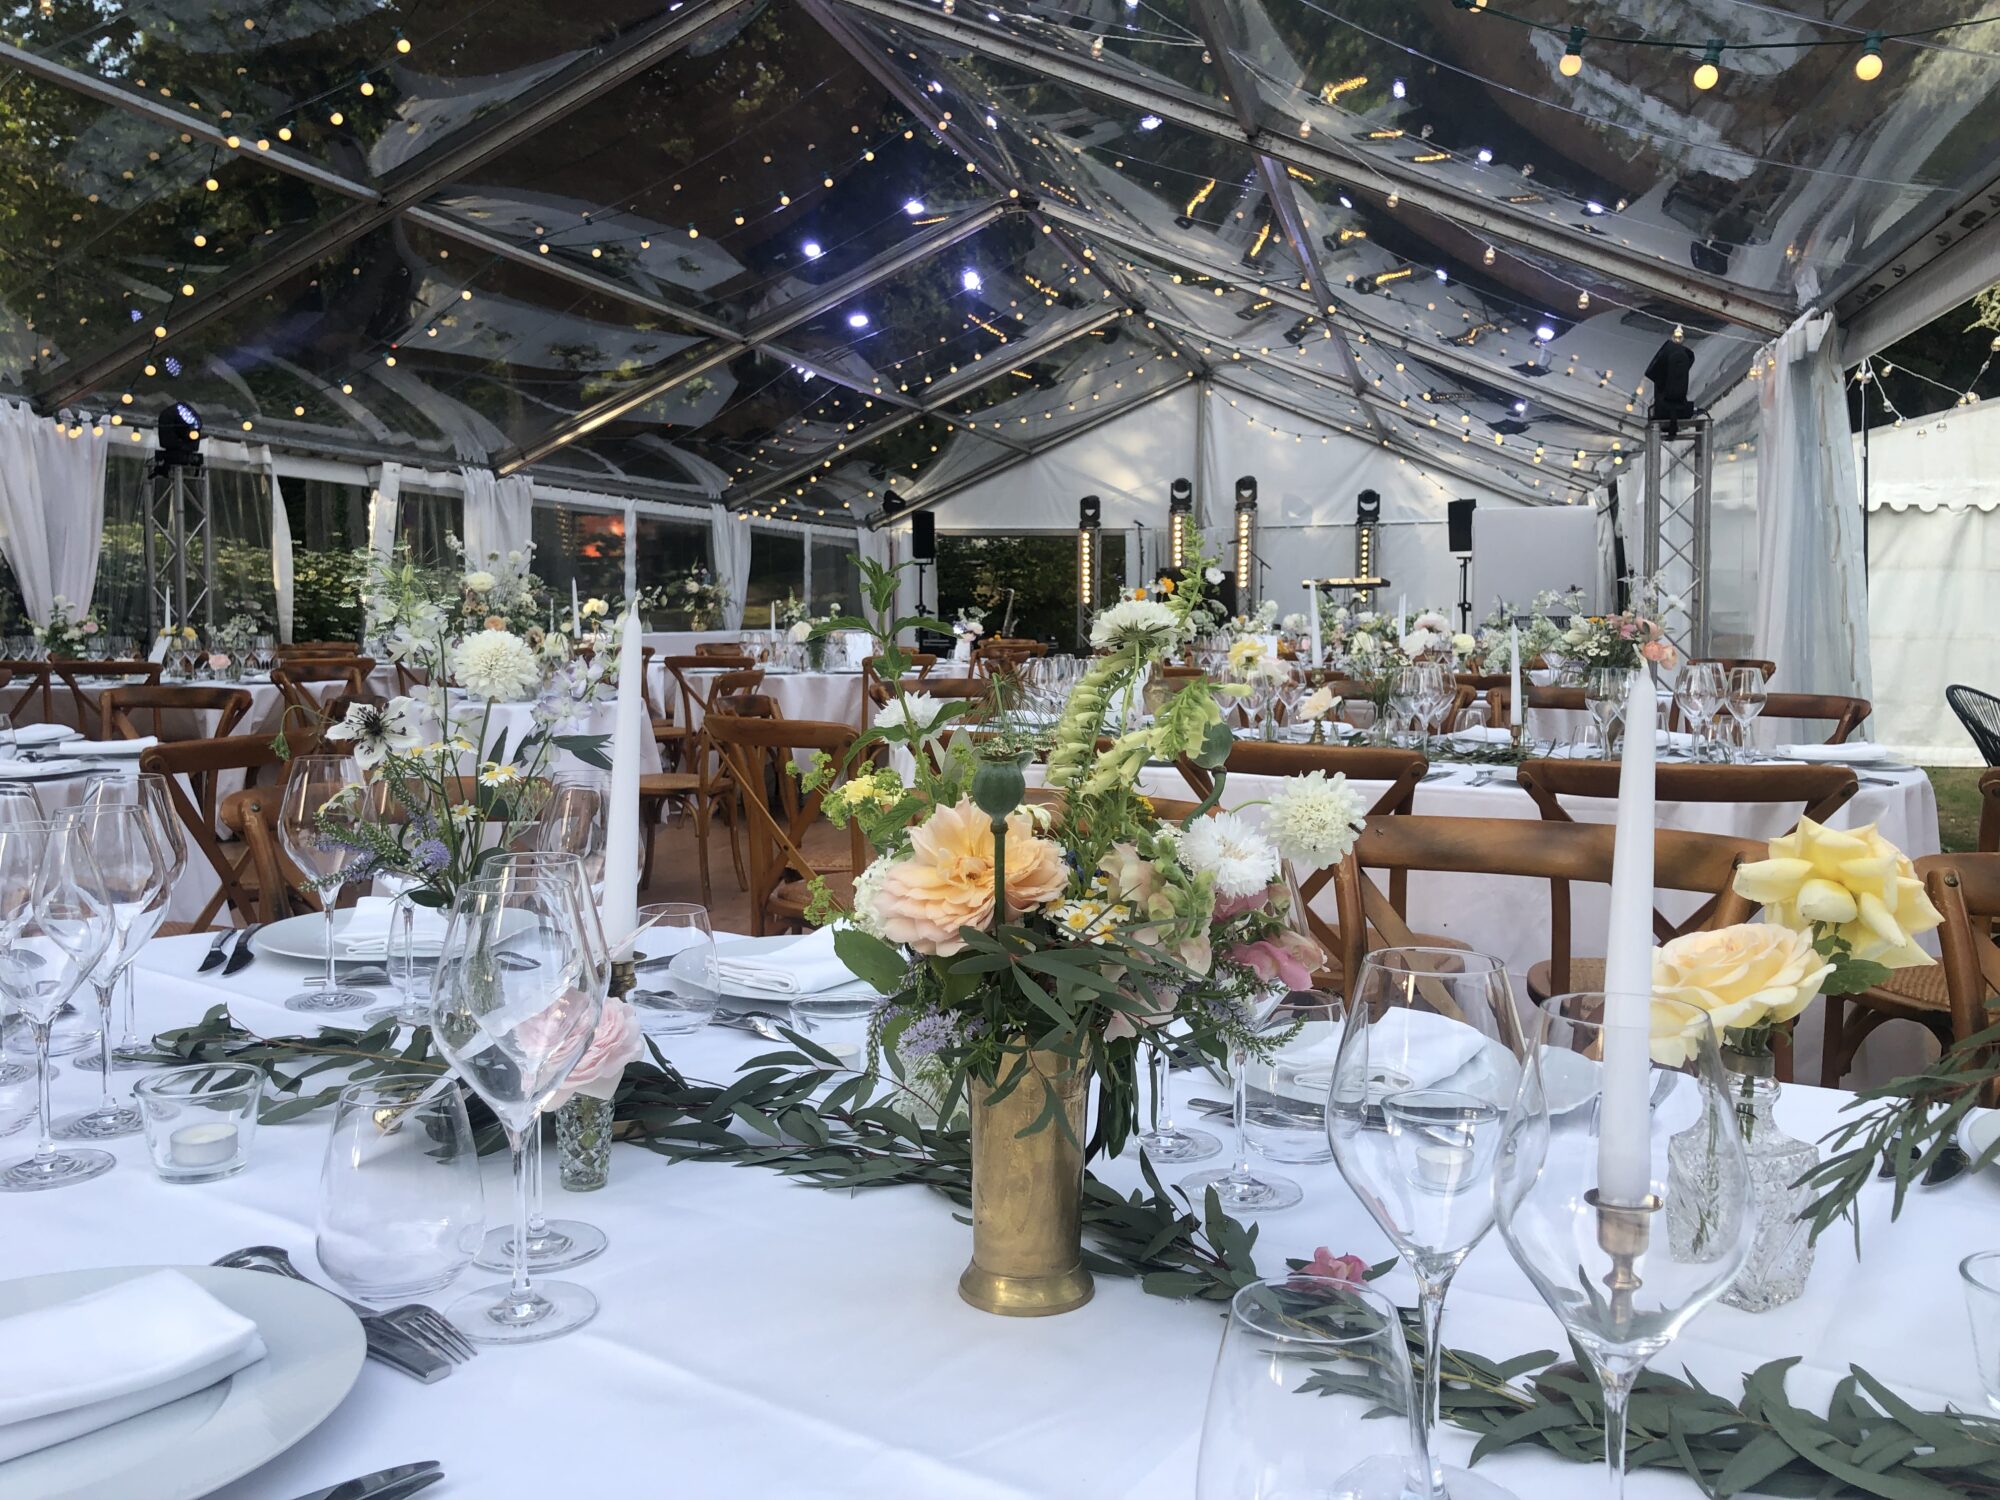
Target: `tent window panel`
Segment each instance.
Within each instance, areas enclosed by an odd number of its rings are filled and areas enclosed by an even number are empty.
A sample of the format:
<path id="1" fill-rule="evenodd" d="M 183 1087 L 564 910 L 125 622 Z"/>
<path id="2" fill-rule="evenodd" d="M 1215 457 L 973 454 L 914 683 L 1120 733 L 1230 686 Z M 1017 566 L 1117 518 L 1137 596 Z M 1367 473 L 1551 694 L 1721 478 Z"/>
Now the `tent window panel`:
<path id="1" fill-rule="evenodd" d="M 959 609 L 976 606 L 987 610 L 986 632 L 998 635 L 1009 608 L 1009 589 L 1012 593 L 1011 635 L 1044 640 L 1065 651 L 1077 646 L 1077 542 L 1074 532 L 1036 535 L 938 535 L 937 598 L 941 618 L 951 620 Z M 1102 587 L 1113 594 L 1123 579 L 1123 543 L 1103 547 Z"/>
<path id="2" fill-rule="evenodd" d="M 636 583 L 641 592 L 662 588 L 668 592 L 663 606 L 646 611 L 646 621 L 655 629 L 689 629 L 689 617 L 685 609 L 674 608 L 673 595 L 694 568 L 710 569 L 710 529 L 707 523 L 642 515 L 638 517 L 636 568 Z"/>
<path id="3" fill-rule="evenodd" d="M 818 615 L 834 612 L 850 614 L 858 613 L 861 600 L 860 574 L 857 547 L 851 544 L 814 538 L 811 543 L 811 580 L 813 612 Z"/>
<path id="4" fill-rule="evenodd" d="M 367 518 L 369 492 L 366 487 L 332 481 L 281 476 L 280 482 L 296 552 L 348 551 L 368 543 Z"/>
<path id="5" fill-rule="evenodd" d="M 622 512 L 606 512 L 537 504 L 533 511 L 534 572 L 549 586 L 561 609 L 566 608 L 572 583 L 581 598 L 619 599 L 625 592 L 625 519 Z"/>
<path id="6" fill-rule="evenodd" d="M 151 645 L 146 584 L 143 567 L 143 506 L 147 484 L 146 461 L 113 454 L 107 460 L 104 524 L 92 605 L 108 634 L 132 636 L 144 649 Z"/>
<path id="7" fill-rule="evenodd" d="M 805 537 L 802 533 L 753 529 L 744 618 L 745 628 L 759 628 L 770 623 L 772 606 L 782 601 L 788 594 L 804 597 Z"/>
<path id="8" fill-rule="evenodd" d="M 407 545 L 413 561 L 424 566 L 446 565 L 456 562 L 448 538 L 463 536 L 462 496 L 407 488 L 401 490 L 398 503 L 397 538 L 399 544 Z"/>

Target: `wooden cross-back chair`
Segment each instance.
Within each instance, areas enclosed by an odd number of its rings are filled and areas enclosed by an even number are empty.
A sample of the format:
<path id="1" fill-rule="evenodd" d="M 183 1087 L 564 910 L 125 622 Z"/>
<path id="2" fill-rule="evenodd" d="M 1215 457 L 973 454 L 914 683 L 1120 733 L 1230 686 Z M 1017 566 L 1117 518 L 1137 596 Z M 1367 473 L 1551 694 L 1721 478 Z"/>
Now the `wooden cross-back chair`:
<path id="1" fill-rule="evenodd" d="M 748 884 L 738 828 L 736 789 L 730 770 L 711 752 L 707 719 L 738 700 L 756 697 L 776 713 L 776 704 L 758 692 L 765 675 L 760 667 L 715 672 L 713 676 L 691 677 L 690 671 L 731 665 L 731 658 L 672 656 L 661 658 L 679 694 L 681 715 L 680 733 L 661 745 L 664 770 L 640 777 L 641 818 L 643 837 L 642 879 L 650 885 L 654 866 L 657 826 L 664 811 L 677 807 L 687 815 L 696 835 L 700 888 L 705 906 L 711 898 L 710 828 L 718 815 L 728 826 L 732 859 L 739 887 Z M 668 767 L 666 753 L 669 742 L 674 744 L 679 764 Z M 656 741 L 662 726 L 655 720 Z"/>
<path id="2" fill-rule="evenodd" d="M 1781 831 L 1791 832 L 1803 816 L 1823 824 L 1858 793 L 1858 778 L 1851 768 L 1827 765 L 1731 765 L 1669 764 L 1655 767 L 1655 797 L 1659 803 L 1679 802 L 1713 805 L 1798 805 L 1802 811 Z M 1517 781 L 1529 794 L 1546 821 L 1575 822 L 1562 797 L 1593 798 L 1616 804 L 1621 767 L 1619 763 L 1570 759 L 1535 759 L 1522 762 L 1516 769 Z M 1697 913 L 1697 926 L 1706 913 Z"/>
<path id="3" fill-rule="evenodd" d="M 75 705 L 78 728 L 87 738 L 101 740 L 108 737 L 101 707 L 101 696 L 113 686 L 132 685 L 132 678 L 147 684 L 159 684 L 163 664 L 138 660 L 117 661 L 67 660 L 53 659 L 47 664 L 51 677 L 68 687 Z M 82 685 L 88 679 L 114 679 L 94 693 Z M 45 687 L 45 716 L 53 717 L 47 697 Z"/>
<path id="4" fill-rule="evenodd" d="M 859 732 L 853 725 L 810 720 L 765 720 L 716 714 L 705 725 L 708 737 L 737 786 L 743 801 L 753 936 L 805 928 L 804 913 L 811 899 L 809 881 L 822 877 L 838 902 L 851 909 L 853 878 L 868 862 L 869 850 L 857 819 L 849 824 L 847 853 L 808 855 L 803 848 L 811 828 L 820 823 L 824 789 L 805 792 L 783 763 L 798 754 L 823 751 L 842 767 Z M 778 795 L 771 794 L 773 768 Z"/>
<path id="5" fill-rule="evenodd" d="M 1927 855 L 1914 861 L 1915 872 L 1944 920 L 1937 933 L 1942 959 L 1936 964 L 1892 971 L 1884 982 L 1858 994 L 1822 997 L 1825 1008 L 1820 1084 L 1838 1087 L 1867 1037 L 1887 1021 L 1904 1020 L 1923 1026 L 1946 1048 L 1992 1025 L 1994 997 L 2000 994 L 2000 951 L 1994 944 L 1994 924 L 2000 920 L 2000 853 Z M 1987 1105 L 2000 1103 L 2000 1081 L 1990 1081 L 1983 1090 Z"/>
<path id="6" fill-rule="evenodd" d="M 1586 695 L 1584 688 L 1526 684 L 1527 711 L 1540 709 L 1588 714 Z M 1514 723 L 1511 685 L 1510 681 L 1497 684 L 1486 691 L 1490 722 L 1498 727 L 1511 727 Z"/>
<path id="7" fill-rule="evenodd" d="M 238 870 L 254 884 L 256 909 L 250 921 L 269 922 L 323 910 L 323 898 L 283 851 L 277 828 L 282 799 L 282 784 L 243 788 L 222 799 L 221 820 L 235 835 L 242 852 Z"/>
<path id="8" fill-rule="evenodd" d="M 285 762 L 274 749 L 274 737 L 265 733 L 162 743 L 144 750 L 139 759 L 140 770 L 163 775 L 170 801 L 192 848 L 199 851 L 217 877 L 218 887 L 192 925 L 205 928 L 224 907 L 239 926 L 263 920 L 259 886 L 246 844 L 226 845 L 217 834 L 221 780 L 232 773 L 242 774 L 250 790 L 262 785 L 268 792 L 283 782 Z M 318 736 L 302 729 L 287 732 L 286 741 L 292 755 L 313 753 L 318 747 Z M 235 827 L 229 818 L 223 817 L 224 826 Z"/>
<path id="9" fill-rule="evenodd" d="M 1989 769 L 1981 773 L 1977 786 L 1980 803 L 1980 813 L 1977 838 L 1977 851 L 1984 853 L 2000 852 L 2000 769 Z"/>
<path id="10" fill-rule="evenodd" d="M 1046 655 L 1047 647 L 1045 643 L 1028 638 L 996 637 L 975 640 L 972 651 L 971 669 L 976 674 L 1010 674 L 1016 672 L 1024 661 Z"/>
<path id="11" fill-rule="evenodd" d="M 1741 668 L 1756 668 L 1767 683 L 1776 672 L 1776 662 L 1763 659 L 1738 657 L 1736 658 L 1698 658 L 1690 660 L 1689 665 L 1715 665 L 1721 667 L 1726 673 Z"/>
<path id="12" fill-rule="evenodd" d="M 350 698 L 366 700 L 369 696 L 367 683 L 375 665 L 373 658 L 350 656 L 341 657 L 295 657 L 272 669 L 271 679 L 282 695 L 288 710 L 295 709 L 316 719 L 322 711 L 321 699 L 307 689 L 309 685 L 336 682 L 342 684 L 342 692 Z"/>
<path id="13" fill-rule="evenodd" d="M 750 655 L 744 646 L 737 642 L 701 642 L 694 645 L 693 652 L 694 657 L 707 659 L 707 664 L 715 664 L 717 659 L 750 661 Z"/>
<path id="14" fill-rule="evenodd" d="M 98 705 L 104 721 L 105 738 L 139 739 L 148 734 L 164 741 L 230 737 L 254 701 L 246 689 L 222 686 L 166 684 L 146 684 L 141 686 L 109 688 L 102 693 Z M 172 734 L 171 729 L 199 723 L 190 716 L 201 713 L 215 713 L 215 722 L 204 732 Z M 150 714 L 150 728 L 142 728 L 136 716 Z M 178 716 L 177 724 L 162 717 L 168 713 Z"/>
<path id="15" fill-rule="evenodd" d="M 861 674 L 864 697 L 868 703 L 878 706 L 887 699 L 885 681 L 876 668 L 882 659 L 879 655 L 869 655 L 862 660 Z M 934 654 L 922 652 L 906 652 L 906 674 L 902 680 L 906 683 L 927 680 L 940 659 Z M 878 690 L 883 690 L 878 697 Z"/>
<path id="16" fill-rule="evenodd" d="M 308 641 L 280 644 L 275 649 L 275 655 L 279 660 L 304 657 L 353 657 L 359 654 L 357 643 L 353 641 Z"/>
<path id="17" fill-rule="evenodd" d="M 1869 700 L 1851 696 L 1801 693 L 1768 693 L 1760 721 L 1795 720 L 1827 726 L 1826 737 L 1822 743 L 1830 745 L 1845 743 L 1849 738 L 1872 713 L 1872 705 Z"/>
<path id="18" fill-rule="evenodd" d="M 431 673 L 427 668 L 411 666 L 401 659 L 393 663 L 398 695 L 414 696 L 431 684 Z"/>
<path id="19" fill-rule="evenodd" d="M 1371 820 L 1356 841 L 1355 852 L 1336 869 L 1337 902 L 1347 943 L 1342 955 L 1345 972 L 1353 973 L 1365 954 L 1371 929 L 1387 946 L 1422 945 L 1366 871 L 1372 870 L 1526 877 L 1549 884 L 1551 955 L 1530 968 L 1526 981 L 1532 998 L 1603 987 L 1603 958 L 1574 956 L 1571 887 L 1576 884 L 1610 884 L 1616 830 L 1611 825 L 1409 815 Z M 1654 912 L 1655 939 L 1663 942 L 1698 928 L 1726 926 L 1749 919 L 1756 908 L 1732 889 L 1737 867 L 1767 856 L 1763 841 L 1664 829 L 1655 832 L 1655 888 L 1715 897 L 1690 918 L 1676 921 Z M 1781 1062 L 1789 1069 L 1788 1045 Z"/>

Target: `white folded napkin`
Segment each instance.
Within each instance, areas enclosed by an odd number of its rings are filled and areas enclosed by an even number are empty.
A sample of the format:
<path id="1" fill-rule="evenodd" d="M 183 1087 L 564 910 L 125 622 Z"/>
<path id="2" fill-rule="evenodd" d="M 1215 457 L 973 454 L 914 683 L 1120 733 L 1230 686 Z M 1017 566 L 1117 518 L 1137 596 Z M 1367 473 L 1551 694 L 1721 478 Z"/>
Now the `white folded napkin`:
<path id="1" fill-rule="evenodd" d="M 1453 731 L 1449 737 L 1453 741 L 1465 745 L 1506 744 L 1511 742 L 1511 734 L 1508 729 L 1496 726 L 1481 726 Z"/>
<path id="2" fill-rule="evenodd" d="M 81 732 L 67 725 L 55 723 L 35 723 L 18 726 L 14 732 L 16 744 L 22 747 L 37 747 L 79 737 Z"/>
<path id="3" fill-rule="evenodd" d="M 210 1386 L 264 1357 L 265 1348 L 254 1321 L 230 1309 L 178 1271 L 160 1270 L 62 1303 L 0 1319 L 0 1347 L 10 1351 L 0 1366 L 0 1462 L 91 1432 Z"/>
<path id="4" fill-rule="evenodd" d="M 829 926 L 815 930 L 781 950 L 753 956 L 736 955 L 734 944 L 716 950 L 715 969 L 721 982 L 775 995 L 792 996 L 809 995 L 856 983 L 856 977 L 834 951 L 835 927 Z"/>
<path id="5" fill-rule="evenodd" d="M 381 896 L 362 896 L 346 913 L 337 913 L 334 939 L 336 957 L 386 957 L 390 947 L 395 899 Z M 448 920 L 443 912 L 417 905 L 414 909 L 413 936 L 418 950 L 441 948 L 447 933 Z"/>
<path id="6" fill-rule="evenodd" d="M 105 758 L 137 758 L 147 750 L 160 743 L 155 736 L 142 736 L 137 738 L 99 741 L 81 740 L 64 747 L 69 755 Z"/>
<path id="7" fill-rule="evenodd" d="M 52 778 L 70 774 L 83 770 L 86 763 L 76 759 L 52 759 L 40 761 L 0 761 L 0 780 L 30 780 Z"/>
<path id="8" fill-rule="evenodd" d="M 1866 742 L 1854 741 L 1842 744 L 1779 744 L 1772 752 L 1777 758 L 1810 762 L 1853 765 L 1867 765 L 1900 759 L 1898 753 L 1889 747 Z"/>
<path id="9" fill-rule="evenodd" d="M 1458 1072 L 1488 1044 L 1487 1039 L 1470 1025 L 1430 1011 L 1399 1007 L 1388 1009 L 1380 1021 L 1370 1028 L 1368 1060 L 1371 1100 L 1394 1093 L 1430 1087 Z"/>

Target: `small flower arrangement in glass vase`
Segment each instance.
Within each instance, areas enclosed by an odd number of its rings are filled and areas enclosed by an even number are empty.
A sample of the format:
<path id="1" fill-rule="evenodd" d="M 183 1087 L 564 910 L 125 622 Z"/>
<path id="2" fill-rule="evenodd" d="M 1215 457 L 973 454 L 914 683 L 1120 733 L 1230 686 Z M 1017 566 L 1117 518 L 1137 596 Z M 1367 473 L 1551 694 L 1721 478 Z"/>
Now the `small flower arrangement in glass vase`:
<path id="1" fill-rule="evenodd" d="M 897 1071 L 916 1065 L 942 1084 L 930 1090 L 944 1118 L 966 1107 L 973 1132 L 974 1257 L 960 1290 L 975 1305 L 995 1312 L 1066 1311 L 1091 1294 L 1078 1254 L 1076 1209 L 1085 1150 L 1118 1153 L 1138 1124 L 1138 1051 L 1183 1027 L 1195 1047 L 1214 1057 L 1268 1056 L 1281 1039 L 1262 1024 L 1271 987 L 1306 988 L 1324 956 L 1304 930 L 1284 861 L 1315 869 L 1345 856 L 1360 826 L 1358 804 L 1341 780 L 1300 778 L 1271 800 L 1261 830 L 1240 812 L 1213 816 L 1232 739 L 1217 700 L 1231 689 L 1194 677 L 1161 703 L 1151 723 L 1097 747 L 1107 709 L 1131 708 L 1149 672 L 1199 626 L 1205 558 L 1195 558 L 1169 600 L 1123 599 L 1094 618 L 1090 641 L 1099 652 L 1071 690 L 1053 734 L 1040 794 L 1026 788 L 1032 742 L 1003 715 L 974 738 L 953 727 L 978 704 L 919 702 L 901 686 L 909 659 L 902 633 L 942 622 L 894 615 L 897 571 L 862 559 L 868 618 L 838 618 L 818 628 L 868 630 L 894 700 L 857 742 L 844 785 L 824 757 L 805 776 L 835 823 L 857 822 L 876 855 L 858 877 L 834 944 L 844 963 L 891 1001 L 878 1019 L 876 1041 Z M 1215 772 L 1215 792 L 1189 817 L 1170 823 L 1135 785 L 1146 763 L 1185 755 Z M 907 751 L 908 775 L 864 766 L 877 742 Z M 1096 1131 L 1084 1142 L 1085 1100 L 1097 1092 Z M 837 915 L 830 897 L 816 904 L 815 920 Z"/>
<path id="2" fill-rule="evenodd" d="M 33 625 L 33 637 L 47 658 L 53 660 L 71 660 L 87 658 L 103 639 L 102 626 L 93 613 L 79 608 L 74 602 L 59 594 L 52 599 L 47 623 Z"/>
<path id="3" fill-rule="evenodd" d="M 222 664 L 214 669 L 223 681 L 239 682 L 244 674 L 246 659 L 257 639 L 266 630 L 263 621 L 254 614 L 239 611 L 212 632 L 210 658 L 212 667 L 219 656 Z"/>
<path id="4" fill-rule="evenodd" d="M 1635 668 L 1644 663 L 1670 668 L 1678 662 L 1678 652 L 1666 635 L 1660 619 L 1675 603 L 1662 595 L 1657 580 L 1645 579 L 1633 583 L 1628 608 L 1616 614 L 1574 617 L 1553 648 L 1565 662 L 1576 663 L 1585 668 Z"/>
<path id="5" fill-rule="evenodd" d="M 697 565 L 668 577 L 658 588 L 661 609 L 667 611 L 683 611 L 687 614 L 689 630 L 701 631 L 720 627 L 730 602 L 730 594 L 705 566 Z"/>

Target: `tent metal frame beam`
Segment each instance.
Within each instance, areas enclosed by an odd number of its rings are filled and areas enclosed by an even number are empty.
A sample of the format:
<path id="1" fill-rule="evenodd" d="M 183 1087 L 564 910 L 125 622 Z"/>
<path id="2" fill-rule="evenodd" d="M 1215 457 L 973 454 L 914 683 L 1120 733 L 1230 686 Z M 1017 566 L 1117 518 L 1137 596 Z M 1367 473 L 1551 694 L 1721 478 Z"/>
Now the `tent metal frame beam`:
<path id="1" fill-rule="evenodd" d="M 752 0 L 696 0 L 683 11 L 647 26 L 573 64 L 532 97 L 516 102 L 487 121 L 454 133 L 392 175 L 368 199 L 336 213 L 177 312 L 168 326 L 172 335 L 185 336 L 284 284 L 287 280 L 419 204 L 436 189 L 475 170 L 515 144 L 642 73 L 696 39 L 706 28 L 746 7 Z M 128 338 L 64 374 L 38 394 L 37 405 L 44 412 L 57 410 L 95 391 L 156 351 L 161 342 L 148 332 Z M 124 99 L 145 103 L 125 90 L 112 90 Z M 271 154 L 252 150 L 246 154 L 254 159 Z"/>
<path id="2" fill-rule="evenodd" d="M 1645 254 L 1582 236 L 1561 226 L 1468 193 L 1373 153 L 1333 151 L 1265 128 L 1248 135 L 1227 112 L 1191 93 L 1094 68 L 1054 48 L 1021 38 L 992 25 L 934 11 L 919 0 L 831 0 L 836 3 L 1081 90 L 1136 113 L 1151 113 L 1175 124 L 1317 172 L 1335 176 L 1372 175 L 1416 205 L 1515 248 L 1556 256 L 1591 272 L 1759 332 L 1779 333 L 1793 321 L 1793 313 L 1768 299 L 1738 288 L 1720 289 L 1712 279 Z"/>
<path id="3" fill-rule="evenodd" d="M 846 450 L 800 462 L 786 469 L 741 485 L 731 485 L 719 498 L 725 509 L 733 512 L 744 509 L 769 496 L 792 488 L 839 463 L 850 461 L 876 440 L 908 427 L 930 414 L 912 408 L 875 425 Z"/>
<path id="4" fill-rule="evenodd" d="M 938 491 L 909 501 L 892 514 L 878 517 L 866 523 L 871 530 L 880 530 L 919 510 L 930 509 L 965 489 L 1008 472 L 1042 453 L 1052 450 L 1104 424 L 1185 389 L 1189 383 L 1183 379 L 1143 394 L 1051 436 L 1049 441 L 1036 445 L 1029 451 L 978 473 L 966 475 L 942 487 Z"/>
<path id="5" fill-rule="evenodd" d="M 531 443 L 493 457 L 495 475 L 506 476 L 535 463 L 602 426 L 646 404 L 700 374 L 749 353 L 826 312 L 843 301 L 986 228 L 1018 207 L 1009 201 L 995 201 L 929 228 L 847 277 L 827 285 L 815 295 L 781 309 L 768 320 L 730 340 L 717 340 L 694 360 L 603 401 L 561 423 Z"/>

